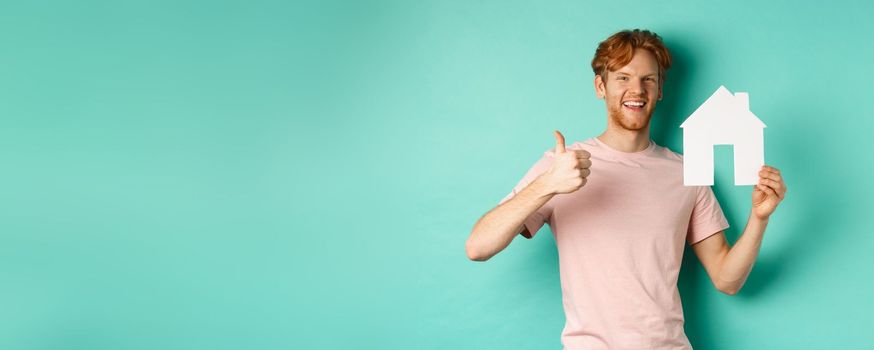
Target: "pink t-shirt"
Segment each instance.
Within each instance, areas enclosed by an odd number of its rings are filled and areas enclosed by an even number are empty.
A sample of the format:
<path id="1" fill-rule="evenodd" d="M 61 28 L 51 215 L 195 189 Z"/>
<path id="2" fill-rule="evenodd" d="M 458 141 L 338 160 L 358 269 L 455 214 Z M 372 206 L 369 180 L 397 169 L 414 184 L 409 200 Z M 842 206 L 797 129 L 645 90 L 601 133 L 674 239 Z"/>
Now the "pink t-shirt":
<path id="1" fill-rule="evenodd" d="M 687 187 L 683 185 L 683 167 L 682 156 L 652 142 L 644 151 L 630 153 L 614 150 L 596 138 L 568 145 L 567 150 L 584 149 L 591 153 L 591 173 L 585 186 L 573 193 L 556 195 L 525 220 L 522 235 L 531 239 L 546 222 L 550 224 L 558 249 L 562 298 L 566 321 L 561 340 L 566 350 L 611 349 L 692 349 L 684 331 L 684 317 L 677 284 L 685 243 L 694 244 L 728 227 L 728 223 L 710 187 L 703 186 Z M 553 156 L 549 149 L 500 203 L 508 200 L 551 167 Z"/>

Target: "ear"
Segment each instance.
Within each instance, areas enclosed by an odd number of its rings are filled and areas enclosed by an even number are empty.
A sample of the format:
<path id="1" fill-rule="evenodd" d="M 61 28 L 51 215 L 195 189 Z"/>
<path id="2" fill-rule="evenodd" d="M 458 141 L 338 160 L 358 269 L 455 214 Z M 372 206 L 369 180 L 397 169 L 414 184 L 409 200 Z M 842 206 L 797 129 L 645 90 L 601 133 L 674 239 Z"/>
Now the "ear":
<path id="1" fill-rule="evenodd" d="M 604 99 L 606 95 L 605 83 L 602 78 L 601 74 L 596 74 L 594 80 L 594 86 L 597 98 L 602 99 Z"/>

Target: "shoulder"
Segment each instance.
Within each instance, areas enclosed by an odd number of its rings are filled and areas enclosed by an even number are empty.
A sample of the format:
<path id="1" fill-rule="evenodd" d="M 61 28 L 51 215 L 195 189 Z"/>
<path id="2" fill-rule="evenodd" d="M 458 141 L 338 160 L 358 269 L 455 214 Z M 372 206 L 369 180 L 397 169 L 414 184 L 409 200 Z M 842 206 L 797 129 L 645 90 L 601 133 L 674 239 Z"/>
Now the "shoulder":
<path id="1" fill-rule="evenodd" d="M 660 145 L 656 144 L 653 152 L 653 156 L 655 157 L 671 163 L 682 165 L 683 161 L 683 155 L 679 153 L 675 152 L 668 148 Z"/>
<path id="2" fill-rule="evenodd" d="M 585 140 L 573 142 L 571 145 L 567 146 L 567 150 L 585 150 L 591 153 L 596 152 L 598 147 L 596 143 L 594 142 L 593 137 Z"/>
<path id="3" fill-rule="evenodd" d="M 678 182 L 682 183 L 684 169 L 683 162 L 683 155 L 673 151 L 666 147 L 655 144 L 654 148 L 647 158 L 651 165 L 656 169 L 660 169 L 673 177 L 675 176 Z"/>
<path id="4" fill-rule="evenodd" d="M 592 142 L 592 139 L 588 139 L 583 141 L 576 141 L 566 146 L 565 149 L 568 151 L 585 150 L 591 153 L 595 152 L 598 146 Z M 554 158 L 555 147 L 551 147 L 544 151 L 541 159 L 549 158 L 548 159 Z"/>

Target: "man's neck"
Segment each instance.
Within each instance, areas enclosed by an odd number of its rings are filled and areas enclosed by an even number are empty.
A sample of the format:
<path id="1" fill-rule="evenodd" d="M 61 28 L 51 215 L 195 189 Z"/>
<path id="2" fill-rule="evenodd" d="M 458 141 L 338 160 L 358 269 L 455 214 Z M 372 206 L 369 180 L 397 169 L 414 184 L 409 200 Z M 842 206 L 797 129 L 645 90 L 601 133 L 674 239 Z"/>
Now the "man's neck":
<path id="1" fill-rule="evenodd" d="M 618 151 L 631 153 L 645 150 L 650 145 L 649 129 L 648 127 L 643 130 L 638 131 L 632 130 L 617 130 L 613 128 L 608 128 L 605 132 L 598 136 L 599 140 L 614 149 Z"/>

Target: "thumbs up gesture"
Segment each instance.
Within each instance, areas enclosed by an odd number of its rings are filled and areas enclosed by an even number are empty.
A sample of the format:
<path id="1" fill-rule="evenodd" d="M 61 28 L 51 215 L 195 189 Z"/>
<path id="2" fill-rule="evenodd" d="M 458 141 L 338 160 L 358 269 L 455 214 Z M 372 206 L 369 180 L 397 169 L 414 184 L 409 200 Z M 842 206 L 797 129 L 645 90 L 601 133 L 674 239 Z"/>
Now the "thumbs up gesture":
<path id="1" fill-rule="evenodd" d="M 554 158 L 552 166 L 544 175 L 544 180 L 551 193 L 561 194 L 574 192 L 586 184 L 590 171 L 591 161 L 589 152 L 584 150 L 577 150 L 567 151 L 565 147 L 565 141 L 564 137 L 557 129 L 555 132 L 556 144 L 553 154 Z"/>

